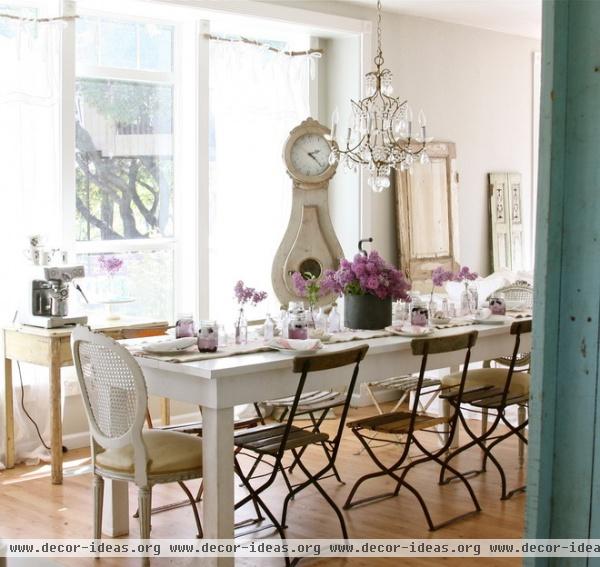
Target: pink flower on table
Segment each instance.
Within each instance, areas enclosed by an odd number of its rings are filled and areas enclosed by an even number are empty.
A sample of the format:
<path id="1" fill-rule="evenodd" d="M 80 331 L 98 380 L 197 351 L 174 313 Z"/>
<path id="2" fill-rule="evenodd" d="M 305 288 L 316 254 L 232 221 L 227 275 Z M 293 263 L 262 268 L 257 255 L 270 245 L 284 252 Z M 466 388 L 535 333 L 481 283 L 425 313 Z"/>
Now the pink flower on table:
<path id="1" fill-rule="evenodd" d="M 462 266 L 456 275 L 455 281 L 459 281 L 460 282 L 465 280 L 469 280 L 471 281 L 475 280 L 479 277 L 477 272 L 471 272 L 468 266 Z"/>
<path id="2" fill-rule="evenodd" d="M 241 305 L 248 303 L 252 305 L 256 305 L 264 300 L 267 296 L 267 292 L 263 291 L 258 291 L 254 288 L 245 286 L 243 281 L 239 280 L 234 287 L 234 292 L 238 302 Z"/>
<path id="3" fill-rule="evenodd" d="M 441 266 L 439 266 L 433 270 L 431 276 L 434 287 L 441 287 L 445 282 L 450 281 L 454 279 L 454 274 L 450 271 L 446 270 Z"/>
<path id="4" fill-rule="evenodd" d="M 338 271 L 326 270 L 324 274 L 323 284 L 339 295 L 345 294 L 360 295 L 369 294 L 384 299 L 390 298 L 395 300 L 399 299 L 408 300 L 409 296 L 410 284 L 405 278 L 403 274 L 393 266 L 385 261 L 375 250 L 367 255 L 357 254 L 351 262 L 346 259 L 341 259 Z"/>

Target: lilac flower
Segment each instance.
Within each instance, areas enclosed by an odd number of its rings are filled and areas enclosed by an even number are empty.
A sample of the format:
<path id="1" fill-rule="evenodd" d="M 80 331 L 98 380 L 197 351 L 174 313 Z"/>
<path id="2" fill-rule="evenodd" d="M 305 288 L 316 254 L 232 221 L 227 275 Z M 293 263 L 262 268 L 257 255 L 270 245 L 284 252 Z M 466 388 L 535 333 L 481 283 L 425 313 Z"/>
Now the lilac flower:
<path id="1" fill-rule="evenodd" d="M 101 255 L 98 259 L 98 263 L 101 270 L 109 276 L 113 276 L 118 273 L 121 269 L 123 265 L 123 260 L 118 258 L 115 256 L 107 256 Z"/>
<path id="2" fill-rule="evenodd" d="M 450 271 L 446 270 L 441 266 L 439 266 L 432 271 L 431 277 L 434 287 L 441 287 L 445 282 L 454 280 L 454 274 Z"/>
<path id="3" fill-rule="evenodd" d="M 410 284 L 405 278 L 403 274 L 393 266 L 385 261 L 375 250 L 367 256 L 358 253 L 351 262 L 346 259 L 341 259 L 338 271 L 326 270 L 322 279 L 321 287 L 340 295 L 345 294 L 360 295 L 369 294 L 384 299 L 390 298 L 408 300 L 409 296 Z"/>
<path id="4" fill-rule="evenodd" d="M 472 281 L 478 279 L 478 273 L 474 272 L 471 272 L 468 266 L 462 266 L 455 276 L 454 281 L 462 282 L 463 281 L 468 280 Z"/>
<path id="5" fill-rule="evenodd" d="M 258 291 L 254 288 L 248 287 L 245 286 L 242 280 L 239 280 L 236 284 L 234 288 L 234 292 L 236 297 L 239 304 L 242 305 L 249 303 L 254 306 L 266 299 L 267 295 L 266 291 Z"/>
<path id="6" fill-rule="evenodd" d="M 294 287 L 298 293 L 300 295 L 307 298 L 310 306 L 313 307 L 317 304 L 319 298 L 330 294 L 335 291 L 331 279 L 326 276 L 326 274 L 333 271 L 328 269 L 325 273 L 325 277 L 319 282 L 314 275 L 307 272 L 303 275 L 299 272 L 294 272 L 291 277 Z"/>

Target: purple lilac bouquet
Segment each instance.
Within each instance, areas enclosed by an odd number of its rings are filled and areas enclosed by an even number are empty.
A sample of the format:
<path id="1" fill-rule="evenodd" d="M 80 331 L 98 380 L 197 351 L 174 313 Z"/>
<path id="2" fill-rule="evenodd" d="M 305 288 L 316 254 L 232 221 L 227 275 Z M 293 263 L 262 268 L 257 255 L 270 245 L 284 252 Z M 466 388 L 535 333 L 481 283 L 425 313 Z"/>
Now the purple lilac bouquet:
<path id="1" fill-rule="evenodd" d="M 103 255 L 98 258 L 98 263 L 101 270 L 109 276 L 113 276 L 118 273 L 121 269 L 123 265 L 123 260 L 118 258 L 115 256 L 105 256 Z"/>
<path id="2" fill-rule="evenodd" d="M 321 287 L 330 292 L 340 294 L 361 295 L 370 294 L 382 299 L 403 300 L 407 302 L 410 298 L 408 292 L 411 287 L 409 283 L 401 272 L 382 258 L 375 250 L 366 255 L 357 254 L 351 263 L 348 259 L 341 259 L 338 271 L 326 270 Z"/>
<path id="3" fill-rule="evenodd" d="M 254 306 L 263 301 L 267 296 L 267 292 L 263 291 L 258 291 L 254 288 L 245 286 L 243 281 L 239 280 L 236 284 L 234 288 L 234 292 L 240 307 L 247 303 L 249 303 Z"/>

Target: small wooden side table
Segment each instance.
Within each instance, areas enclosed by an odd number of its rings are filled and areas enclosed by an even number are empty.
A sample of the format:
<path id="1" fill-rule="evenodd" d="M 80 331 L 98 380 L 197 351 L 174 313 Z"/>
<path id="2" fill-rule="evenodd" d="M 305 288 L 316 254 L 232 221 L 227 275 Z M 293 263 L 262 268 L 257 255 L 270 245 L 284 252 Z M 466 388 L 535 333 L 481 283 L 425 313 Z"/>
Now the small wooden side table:
<path id="1" fill-rule="evenodd" d="M 15 452 L 13 398 L 12 362 L 16 361 L 49 367 L 50 416 L 51 424 L 51 479 L 53 484 L 62 484 L 63 475 L 61 395 L 61 368 L 73 365 L 70 344 L 71 328 L 47 329 L 24 325 L 6 325 L 2 329 L 4 364 L 5 430 L 6 468 L 13 468 L 15 463 Z M 137 338 L 164 334 L 168 326 L 167 322 L 146 320 L 135 318 L 127 318 L 114 321 L 90 321 L 89 325 L 94 330 L 100 331 L 116 339 Z"/>

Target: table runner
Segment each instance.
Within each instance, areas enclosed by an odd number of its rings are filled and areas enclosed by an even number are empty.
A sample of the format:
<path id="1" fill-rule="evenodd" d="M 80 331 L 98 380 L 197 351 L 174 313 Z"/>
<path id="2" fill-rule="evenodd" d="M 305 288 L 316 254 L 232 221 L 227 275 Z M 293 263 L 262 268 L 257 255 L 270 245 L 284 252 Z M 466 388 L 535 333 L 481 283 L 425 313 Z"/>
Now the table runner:
<path id="1" fill-rule="evenodd" d="M 218 352 L 210 353 L 201 353 L 195 350 L 184 351 L 180 353 L 158 354 L 145 352 L 136 344 L 128 346 L 134 356 L 149 358 L 172 363 L 181 363 L 220 358 L 224 358 L 237 355 L 257 353 L 276 350 L 268 346 L 261 340 L 254 340 L 244 345 L 232 344 L 219 348 Z M 327 341 L 323 341 L 324 346 L 331 344 L 394 336 L 394 334 L 385 330 L 349 330 L 333 334 Z M 456 319 L 447 324 L 435 325 L 435 329 L 444 329 L 474 325 L 472 321 L 461 319 Z"/>

